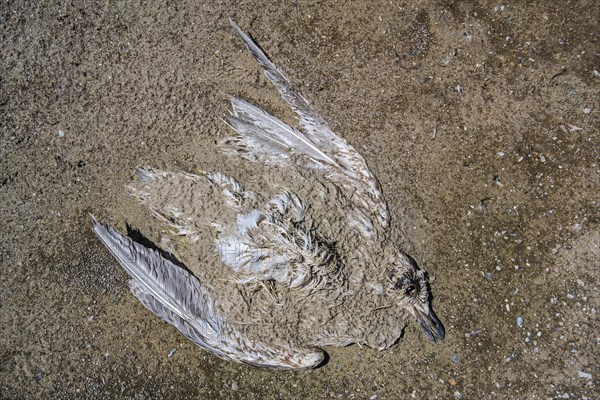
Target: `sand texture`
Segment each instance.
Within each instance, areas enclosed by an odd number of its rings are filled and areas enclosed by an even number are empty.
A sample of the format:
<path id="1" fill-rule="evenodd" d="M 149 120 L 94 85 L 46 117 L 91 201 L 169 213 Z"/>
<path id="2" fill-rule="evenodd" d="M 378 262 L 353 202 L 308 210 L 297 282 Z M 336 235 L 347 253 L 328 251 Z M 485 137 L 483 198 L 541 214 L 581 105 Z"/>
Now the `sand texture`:
<path id="1" fill-rule="evenodd" d="M 183 399 L 216 398 L 269 399 L 300 398 L 378 399 L 597 398 L 600 258 L 599 214 L 600 7 L 596 1 L 565 2 L 521 1 L 508 3 L 432 1 L 320 2 L 296 1 L 265 2 L 36 2 L 12 1 L 0 3 L 0 399 Z M 322 117 L 363 155 L 380 182 L 390 209 L 394 240 L 431 274 L 434 310 L 446 327 L 445 342 L 432 345 L 415 323 L 409 323 L 399 343 L 383 352 L 365 347 L 326 348 L 330 361 L 319 369 L 299 373 L 264 370 L 227 362 L 208 354 L 144 308 L 129 292 L 126 275 L 92 233 L 89 212 L 123 232 L 135 228 L 163 246 L 146 210 L 125 192 L 137 165 L 182 171 L 220 171 L 234 175 L 248 186 L 277 189 L 286 176 L 222 157 L 214 142 L 232 133 L 222 120 L 229 106 L 225 94 L 242 97 L 291 122 L 294 118 L 229 25 L 230 16 L 261 45 Z"/>

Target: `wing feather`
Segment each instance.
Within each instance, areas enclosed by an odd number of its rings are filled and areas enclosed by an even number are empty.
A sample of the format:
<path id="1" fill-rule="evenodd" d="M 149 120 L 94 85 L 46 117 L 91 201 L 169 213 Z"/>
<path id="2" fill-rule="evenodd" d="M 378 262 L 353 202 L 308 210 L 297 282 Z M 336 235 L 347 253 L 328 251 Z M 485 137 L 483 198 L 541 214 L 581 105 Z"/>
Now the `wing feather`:
<path id="1" fill-rule="evenodd" d="M 299 93 L 295 91 L 287 77 L 272 63 L 264 52 L 234 21 L 230 20 L 232 26 L 245 43 L 257 61 L 263 68 L 266 76 L 275 86 L 283 98 L 297 115 L 304 131 L 303 133 L 257 107 L 237 98 L 231 98 L 233 113 L 231 123 L 238 133 L 238 137 L 228 138 L 221 142 L 224 148 L 231 152 L 236 152 L 242 157 L 252 161 L 283 165 L 289 165 L 293 162 L 290 153 L 307 156 L 310 161 L 303 166 L 324 169 L 327 177 L 341 188 L 349 199 L 357 206 L 356 211 L 348 214 L 350 225 L 355 227 L 368 237 L 377 237 L 377 229 L 373 224 L 374 220 L 384 231 L 389 223 L 389 212 L 378 181 L 370 171 L 365 160 L 360 153 L 344 139 L 332 131 L 325 122 L 317 116 L 308 103 Z"/>
<path id="2" fill-rule="evenodd" d="M 234 116 L 237 121 L 247 121 L 253 126 L 257 128 L 254 132 L 262 134 L 277 142 L 281 141 L 289 149 L 301 154 L 305 154 L 314 159 L 336 166 L 336 161 L 324 152 L 317 146 L 303 133 L 263 110 L 243 100 L 233 97 L 230 98 Z"/>
<path id="3" fill-rule="evenodd" d="M 300 370 L 314 368 L 323 362 L 324 354 L 320 349 L 296 348 L 263 344 L 245 336 L 227 324 L 223 317 L 218 311 L 212 296 L 200 283 L 198 279 L 182 268 L 165 259 L 156 251 L 148 248 L 119 233 L 109 226 L 102 225 L 94 219 L 93 231 L 131 277 L 130 285 L 133 293 L 148 309 L 173 326 L 199 346 L 215 355 L 228 360 L 263 367 Z"/>

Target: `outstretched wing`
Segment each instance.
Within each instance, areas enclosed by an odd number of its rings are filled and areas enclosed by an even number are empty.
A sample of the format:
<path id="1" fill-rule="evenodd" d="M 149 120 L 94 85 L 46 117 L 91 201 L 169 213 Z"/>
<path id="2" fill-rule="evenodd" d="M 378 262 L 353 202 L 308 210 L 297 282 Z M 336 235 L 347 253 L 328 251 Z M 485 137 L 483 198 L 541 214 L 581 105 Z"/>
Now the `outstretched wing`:
<path id="1" fill-rule="evenodd" d="M 332 131 L 325 122 L 317 116 L 304 98 L 294 90 L 290 82 L 280 70 L 273 64 L 262 50 L 235 22 L 231 21 L 232 26 L 245 43 L 258 62 L 263 68 L 266 76 L 275 86 L 283 98 L 298 116 L 303 132 L 289 125 L 259 108 L 245 101 L 231 97 L 232 109 L 231 124 L 237 132 L 236 136 L 222 140 L 221 144 L 226 151 L 236 154 L 251 161 L 282 165 L 292 165 L 295 161 L 292 156 L 302 156 L 302 164 L 310 168 L 318 169 L 342 190 L 353 204 L 352 211 L 349 215 L 351 225 L 356 226 L 367 238 L 376 236 L 378 227 L 386 229 L 389 222 L 389 213 L 379 183 L 370 171 L 363 157 L 344 139 Z"/>
<path id="2" fill-rule="evenodd" d="M 283 369 L 303 370 L 317 367 L 324 359 L 324 354 L 320 349 L 298 348 L 261 343 L 244 336 L 230 326 L 218 311 L 212 296 L 200 283 L 198 279 L 182 268 L 165 259 L 156 251 L 145 247 L 122 235 L 110 227 L 100 224 L 94 219 L 93 231 L 131 277 L 130 286 L 133 293 L 145 307 L 176 328 L 195 343 L 206 350 L 224 359 L 256 366 Z"/>

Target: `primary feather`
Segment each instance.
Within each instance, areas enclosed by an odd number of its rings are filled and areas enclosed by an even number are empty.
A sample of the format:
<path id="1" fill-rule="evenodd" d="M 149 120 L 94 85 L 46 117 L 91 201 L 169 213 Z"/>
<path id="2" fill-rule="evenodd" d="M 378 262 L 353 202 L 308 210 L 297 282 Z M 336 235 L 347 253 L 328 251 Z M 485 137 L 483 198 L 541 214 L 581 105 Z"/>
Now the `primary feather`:
<path id="1" fill-rule="evenodd" d="M 255 136 L 259 140 L 271 141 L 275 146 L 279 146 L 284 150 L 306 155 L 314 160 L 331 164 L 336 166 L 336 161 L 329 156 L 317 146 L 303 133 L 263 110 L 243 100 L 231 96 L 230 100 L 232 105 L 232 116 L 229 120 L 237 131 L 245 135 Z M 278 153 L 273 153 L 273 156 L 280 155 Z"/>
<path id="2" fill-rule="evenodd" d="M 122 235 L 110 227 L 100 224 L 94 219 L 94 231 L 97 236 L 131 277 L 130 285 L 133 293 L 146 307 L 165 321 L 171 324 L 195 343 L 210 352 L 223 358 L 252 365 L 283 369 L 311 369 L 323 362 L 324 356 L 322 350 L 292 348 L 288 346 L 269 346 L 255 341 L 229 326 L 218 311 L 213 298 L 201 285 L 198 279 L 182 268 L 161 256 L 159 252 L 148 248 Z"/>
<path id="3" fill-rule="evenodd" d="M 389 212 L 378 181 L 370 171 L 364 158 L 344 139 L 332 131 L 324 121 L 318 117 L 304 98 L 294 90 L 288 78 L 273 64 L 262 50 L 234 21 L 230 20 L 232 26 L 245 43 L 259 64 L 263 67 L 265 75 L 275 86 L 283 98 L 298 116 L 300 124 L 304 129 L 304 134 L 254 106 L 235 98 L 231 99 L 234 119 L 230 122 L 240 135 L 234 138 L 228 138 L 221 142 L 230 153 L 232 149 L 244 149 L 238 155 L 251 161 L 271 163 L 275 161 L 280 164 L 293 163 L 288 161 L 289 157 L 281 151 L 268 152 L 251 136 L 263 134 L 273 141 L 289 145 L 289 151 L 306 156 L 313 161 L 305 166 L 314 168 L 326 165 L 326 174 L 344 189 L 349 199 L 361 209 L 350 223 L 355 226 L 367 237 L 377 238 L 377 230 L 372 224 L 374 219 L 384 231 L 389 225 Z M 268 123 L 273 117 L 283 125 L 284 129 L 277 129 Z M 274 145 L 270 150 L 278 150 Z M 292 140 L 290 135 L 297 139 Z"/>

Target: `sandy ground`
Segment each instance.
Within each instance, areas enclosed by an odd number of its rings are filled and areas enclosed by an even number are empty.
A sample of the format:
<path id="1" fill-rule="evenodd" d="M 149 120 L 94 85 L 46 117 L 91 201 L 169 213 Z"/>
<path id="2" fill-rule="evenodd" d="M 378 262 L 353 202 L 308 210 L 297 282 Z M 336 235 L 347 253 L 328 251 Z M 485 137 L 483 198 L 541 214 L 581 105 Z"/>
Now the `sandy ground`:
<path id="1" fill-rule="evenodd" d="M 8 399 L 43 398 L 351 398 L 355 399 L 434 398 L 599 398 L 599 217 L 600 5 L 593 0 L 574 2 L 523 1 L 504 3 L 433 1 L 327 2 L 283 1 L 269 2 L 148 2 L 41 2 L 7 1 L 0 3 L 0 235 L 0 397 Z M 206 353 L 142 307 L 128 291 L 125 274 L 91 233 L 88 212 L 122 228 L 135 204 L 122 191 L 136 165 L 185 169 L 214 167 L 220 163 L 213 140 L 228 133 L 221 119 L 227 108 L 223 93 L 235 94 L 279 112 L 283 106 L 227 22 L 228 15 L 236 19 L 282 67 L 323 117 L 364 155 L 381 182 L 396 225 L 405 231 L 403 247 L 433 274 L 434 307 L 447 328 L 446 341 L 433 345 L 411 324 L 396 347 L 383 352 L 356 346 L 329 350 L 330 362 L 320 369 L 301 373 L 277 372 L 228 363 Z"/>

